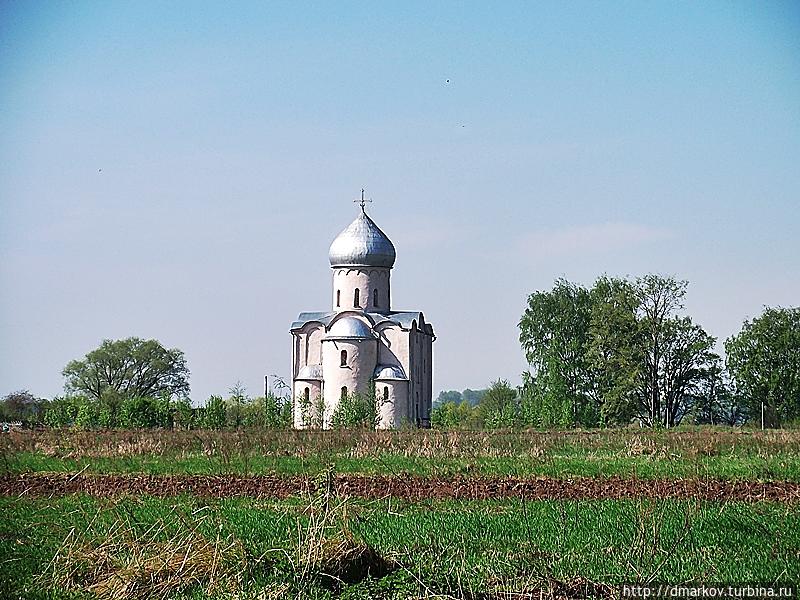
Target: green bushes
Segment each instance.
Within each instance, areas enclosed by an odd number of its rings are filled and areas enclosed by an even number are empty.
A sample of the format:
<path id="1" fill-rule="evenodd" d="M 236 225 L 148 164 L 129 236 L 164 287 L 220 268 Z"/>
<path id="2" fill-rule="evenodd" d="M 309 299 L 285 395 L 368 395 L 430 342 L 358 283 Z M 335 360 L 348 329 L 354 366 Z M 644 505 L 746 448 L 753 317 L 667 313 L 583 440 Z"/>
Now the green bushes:
<path id="1" fill-rule="evenodd" d="M 464 400 L 460 402 L 447 401 L 434 407 L 431 412 L 431 424 L 434 429 L 477 429 L 480 425 L 476 409 L 470 405 L 468 401 Z"/>
<path id="2" fill-rule="evenodd" d="M 49 427 L 58 428 L 74 425 L 77 415 L 77 409 L 78 403 L 74 400 L 78 397 L 56 397 L 50 403 L 44 415 L 44 424 Z"/>
<path id="3" fill-rule="evenodd" d="M 216 429 L 247 427 L 270 428 L 288 428 L 291 424 L 291 401 L 271 395 L 267 397 L 250 398 L 245 395 L 225 399 L 220 396 L 211 396 L 204 407 L 193 408 L 188 398 L 147 397 L 117 398 L 104 397 L 99 400 L 82 395 L 72 395 L 55 398 L 51 401 L 43 403 L 38 421 L 25 423 L 55 428 L 73 427 L 81 429 L 111 429 L 115 428 L 132 429 L 157 428 L 170 429 L 174 428 L 189 429 L 195 428 Z"/>
<path id="4" fill-rule="evenodd" d="M 228 399 L 224 400 L 219 396 L 212 396 L 206 404 L 203 426 L 210 429 L 252 427 L 273 429 L 278 428 L 288 428 L 291 424 L 291 400 L 287 398 L 281 398 L 271 393 L 264 397 L 251 398 L 247 394 L 245 389 L 241 383 L 237 382 L 230 390 Z"/>
<path id="5" fill-rule="evenodd" d="M 66 427 L 75 427 L 83 429 L 110 428 L 171 428 L 175 426 L 191 427 L 193 418 L 193 412 L 188 399 L 172 399 L 165 397 L 158 398 L 140 397 L 111 399 L 104 397 L 99 400 L 80 395 L 53 398 L 48 404 L 43 415 L 42 425 L 55 428 Z"/>
<path id="6" fill-rule="evenodd" d="M 211 396 L 204 407 L 197 410 L 196 426 L 208 429 L 215 429 L 251 427 L 274 429 L 281 428 L 287 428 L 291 426 L 291 400 L 287 398 L 281 398 L 271 394 L 265 397 L 249 398 L 241 387 L 235 386 L 231 391 L 231 396 L 226 400 L 219 396 Z"/>
<path id="7" fill-rule="evenodd" d="M 156 427 L 169 428 L 173 426 L 172 403 L 168 398 L 157 398 L 137 397 L 123 403 L 120 418 L 120 426 L 128 428 L 141 428 Z"/>
<path id="8" fill-rule="evenodd" d="M 434 429 L 495 429 L 516 427 L 523 424 L 520 400 L 516 390 L 506 381 L 498 379 L 486 390 L 481 395 L 480 402 L 474 406 L 466 399 L 460 402 L 446 401 L 434 407 L 431 412 L 431 424 Z"/>
<path id="9" fill-rule="evenodd" d="M 311 396 L 312 395 L 299 394 L 295 400 L 299 409 L 300 420 L 304 427 L 312 429 L 320 429 L 323 427 L 324 413 L 324 400 L 321 395 Z"/>
<path id="10" fill-rule="evenodd" d="M 220 396 L 211 396 L 202 410 L 201 417 L 199 420 L 201 426 L 208 429 L 222 429 L 226 424 L 226 409 L 224 399 Z"/>
<path id="11" fill-rule="evenodd" d="M 332 416 L 331 424 L 335 428 L 351 428 L 358 427 L 373 428 L 376 426 L 377 418 L 376 399 L 374 389 L 374 385 L 370 385 L 370 389 L 366 394 L 352 393 L 344 394 Z"/>

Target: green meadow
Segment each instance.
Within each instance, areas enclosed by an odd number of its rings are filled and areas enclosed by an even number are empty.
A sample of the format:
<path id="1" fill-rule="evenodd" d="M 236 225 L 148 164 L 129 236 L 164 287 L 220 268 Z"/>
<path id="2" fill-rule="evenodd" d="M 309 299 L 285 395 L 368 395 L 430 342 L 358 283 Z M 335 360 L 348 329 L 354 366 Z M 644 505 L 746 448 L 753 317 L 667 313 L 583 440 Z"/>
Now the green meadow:
<path id="1" fill-rule="evenodd" d="M 451 598 L 615 598 L 621 583 L 708 581 L 713 582 L 800 581 L 800 507 L 795 503 L 676 500 L 425 500 L 414 503 L 389 497 L 373 501 L 338 496 L 323 484 L 315 494 L 282 499 L 120 496 L 0 497 L 0 597 L 5 598 Z M 463 476 L 544 475 L 568 479 L 574 476 L 677 479 L 690 478 L 778 481 L 800 481 L 800 433 L 696 428 L 670 431 L 619 430 L 470 432 L 402 431 L 395 432 L 185 431 L 54 431 L 13 433 L 0 438 L 3 474 L 12 478 L 22 473 L 249 474 L 305 475 L 320 481 L 331 472 L 390 475 Z"/>
<path id="2" fill-rule="evenodd" d="M 1 499 L 0 552 L 4 555 L 2 597 L 51 598 L 90 597 L 147 597 L 153 593 L 192 598 L 307 597 L 311 598 L 432 597 L 445 593 L 465 598 L 511 591 L 532 592 L 596 581 L 615 589 L 619 583 L 637 581 L 797 581 L 800 577 L 800 509 L 781 505 L 676 501 L 445 501 L 405 504 L 394 501 L 360 502 L 320 496 L 279 501 L 245 499 L 199 500 L 189 497 L 165 499 L 143 498 L 100 499 L 77 496 L 58 499 Z M 606 596 L 606 587 L 598 587 L 593 594 Z"/>

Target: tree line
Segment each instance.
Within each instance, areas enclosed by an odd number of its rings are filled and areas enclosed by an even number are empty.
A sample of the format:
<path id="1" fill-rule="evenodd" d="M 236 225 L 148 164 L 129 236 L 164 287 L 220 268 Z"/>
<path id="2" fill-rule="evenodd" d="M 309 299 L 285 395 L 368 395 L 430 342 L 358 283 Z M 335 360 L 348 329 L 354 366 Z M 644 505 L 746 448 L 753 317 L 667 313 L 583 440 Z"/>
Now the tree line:
<path id="1" fill-rule="evenodd" d="M 450 390 L 441 391 L 434 403 L 434 405 L 438 405 L 448 403 L 454 403 L 459 404 L 465 401 L 469 406 L 474 406 L 478 405 L 485 394 L 489 390 L 485 389 L 474 390 L 467 388 L 462 391 Z"/>
<path id="2" fill-rule="evenodd" d="M 247 427 L 279 428 L 291 426 L 291 400 L 271 393 L 261 397 L 251 398 L 239 382 L 231 388 L 227 397 L 211 396 L 202 407 L 193 407 L 189 398 L 189 372 L 182 350 L 165 348 L 157 341 L 132 337 L 121 340 L 106 340 L 82 359 L 69 362 L 63 370 L 66 394 L 49 400 L 37 398 L 25 389 L 9 394 L 0 403 L 0 421 L 21 423 L 27 426 L 95 428 L 205 428 L 213 429 Z"/>
<path id="3" fill-rule="evenodd" d="M 684 303 L 688 282 L 671 277 L 648 275 L 636 278 L 599 277 L 590 288 L 558 278 L 551 290 L 531 293 L 519 324 L 519 340 L 530 367 L 522 376 L 522 385 L 516 389 L 504 380 L 495 381 L 487 390 L 441 391 L 431 415 L 432 426 L 440 428 L 593 427 L 624 425 L 635 421 L 644 426 L 671 427 L 682 423 L 740 425 L 749 421 L 775 428 L 800 419 L 800 308 L 766 307 L 760 316 L 744 322 L 740 331 L 724 341 L 725 358 L 715 352 L 716 340 L 686 314 Z M 98 428 L 182 427 L 186 428 L 291 427 L 292 399 L 276 393 L 251 399 L 239 383 L 230 389 L 228 397 L 211 396 L 202 408 L 193 407 L 189 399 L 189 372 L 182 350 L 164 348 L 157 340 L 128 339 L 106 340 L 80 360 L 71 361 L 64 369 L 66 395 L 47 400 L 39 399 L 24 390 L 7 395 L 0 403 L 0 422 L 21 422 L 30 426 Z M 333 417 L 336 427 L 372 426 L 376 418 L 374 394 L 348 396 Z"/>
<path id="4" fill-rule="evenodd" d="M 81 394 L 71 394 L 47 400 L 35 397 L 26 389 L 9 394 L 0 401 L 0 422 L 21 424 L 26 427 L 49 427 L 53 428 L 74 427 L 81 429 L 107 429 L 111 428 L 134 429 L 142 428 L 185 429 L 218 429 L 250 427 L 265 428 L 287 428 L 291 426 L 291 400 L 270 394 L 255 398 L 247 396 L 239 386 L 234 386 L 227 397 L 216 395 L 210 397 L 202 407 L 193 407 L 187 397 L 171 397 L 164 395 L 153 397 L 134 396 L 121 398 L 112 405 L 108 402 L 108 397 L 94 398 Z"/>
<path id="5" fill-rule="evenodd" d="M 559 278 L 551 290 L 531 293 L 519 324 L 521 345 L 531 369 L 524 374 L 516 419 L 525 426 L 578 426 L 591 427 L 624 424 L 636 421 L 647 427 L 671 427 L 683 422 L 738 425 L 748 421 L 762 421 L 771 428 L 800 418 L 800 308 L 765 308 L 760 316 L 744 322 L 741 331 L 724 341 L 725 359 L 715 352 L 716 339 L 685 313 L 684 299 L 689 282 L 653 274 L 635 278 L 600 277 L 588 288 Z"/>
<path id="6" fill-rule="evenodd" d="M 121 340 L 106 340 L 82 359 L 69 362 L 63 371 L 66 394 L 49 400 L 38 398 L 26 390 L 17 391 L 0 400 L 0 422 L 11 423 L 17 422 L 29 427 L 75 427 L 83 429 L 129 428 L 236 429 L 246 427 L 269 428 L 288 428 L 292 426 L 292 400 L 285 392 L 290 388 L 277 378 L 278 393 L 252 398 L 240 383 L 233 385 L 227 397 L 213 395 L 200 407 L 193 407 L 189 398 L 189 372 L 182 350 L 165 348 L 156 340 L 144 340 L 134 337 Z M 333 428 L 374 427 L 377 419 L 374 386 L 365 394 L 350 393 L 342 399 L 330 420 Z M 301 407 L 308 414 L 309 427 L 321 427 L 322 412 L 319 407 Z"/>
<path id="7" fill-rule="evenodd" d="M 519 324 L 519 339 L 530 368 L 522 376 L 522 385 L 515 389 L 506 380 L 495 381 L 476 405 L 463 401 L 456 391 L 442 393 L 431 417 L 434 428 L 597 427 L 624 425 L 634 422 L 651 427 L 672 427 L 681 423 L 738 426 L 747 422 L 772 428 L 800 420 L 800 308 L 765 308 L 760 316 L 744 322 L 740 331 L 724 341 L 725 358 L 715 352 L 717 340 L 685 313 L 684 300 L 688 283 L 673 277 L 650 275 L 637 278 L 599 277 L 590 288 L 559 278 L 551 290 L 531 293 Z"/>
<path id="8" fill-rule="evenodd" d="M 431 411 L 431 427 L 438 429 L 465 429 L 469 430 L 507 428 L 520 424 L 517 418 L 519 399 L 518 391 L 506 381 L 498 379 L 489 388 L 475 391 L 467 389 L 463 393 L 448 391 L 440 393 Z"/>

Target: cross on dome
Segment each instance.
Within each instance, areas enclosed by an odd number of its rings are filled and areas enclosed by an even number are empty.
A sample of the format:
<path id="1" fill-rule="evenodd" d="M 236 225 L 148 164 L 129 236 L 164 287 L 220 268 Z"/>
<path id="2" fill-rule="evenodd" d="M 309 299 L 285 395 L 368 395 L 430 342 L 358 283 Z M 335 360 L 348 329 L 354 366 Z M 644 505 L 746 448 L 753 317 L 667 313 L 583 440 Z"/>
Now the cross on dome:
<path id="1" fill-rule="evenodd" d="M 359 202 L 359 203 L 363 213 L 365 209 L 365 203 L 371 203 L 372 199 L 371 198 L 367 199 L 365 197 L 365 190 L 363 187 L 361 190 L 361 195 L 360 199 L 361 200 L 357 199 L 352 202 Z"/>

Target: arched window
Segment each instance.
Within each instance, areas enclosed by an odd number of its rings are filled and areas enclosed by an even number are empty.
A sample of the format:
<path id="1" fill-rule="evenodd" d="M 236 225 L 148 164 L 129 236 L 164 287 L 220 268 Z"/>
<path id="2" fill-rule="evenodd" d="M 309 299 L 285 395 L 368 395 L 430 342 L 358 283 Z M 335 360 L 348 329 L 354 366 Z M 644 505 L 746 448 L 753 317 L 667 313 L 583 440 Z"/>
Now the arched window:
<path id="1" fill-rule="evenodd" d="M 303 398 L 305 404 L 308 404 L 310 396 L 310 391 L 308 387 L 305 387 L 304 392 Z"/>
<path id="2" fill-rule="evenodd" d="M 384 402 L 388 401 L 389 397 L 389 391 L 388 386 L 384 386 L 383 393 L 383 398 Z"/>
<path id="3" fill-rule="evenodd" d="M 347 365 L 347 353 L 346 349 L 341 351 L 340 366 L 342 367 L 346 367 Z"/>
<path id="4" fill-rule="evenodd" d="M 374 307 L 378 307 L 378 289 L 374 289 L 373 292 L 373 305 Z"/>
<path id="5" fill-rule="evenodd" d="M 360 291 L 357 287 L 354 292 L 354 307 L 360 307 Z"/>
<path id="6" fill-rule="evenodd" d="M 348 389 L 347 386 L 343 386 L 341 389 L 341 399 L 345 399 L 346 398 L 348 393 Z"/>
<path id="7" fill-rule="evenodd" d="M 336 306 L 339 307 L 340 305 L 340 301 L 341 291 L 339 290 L 337 290 L 336 295 Z"/>

